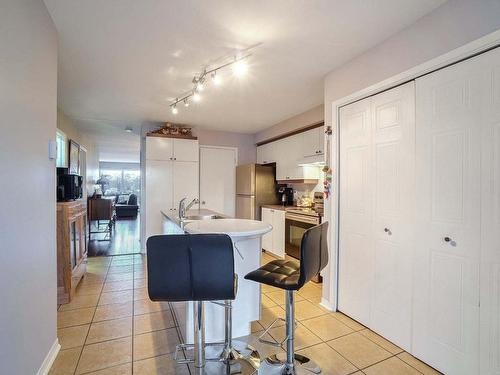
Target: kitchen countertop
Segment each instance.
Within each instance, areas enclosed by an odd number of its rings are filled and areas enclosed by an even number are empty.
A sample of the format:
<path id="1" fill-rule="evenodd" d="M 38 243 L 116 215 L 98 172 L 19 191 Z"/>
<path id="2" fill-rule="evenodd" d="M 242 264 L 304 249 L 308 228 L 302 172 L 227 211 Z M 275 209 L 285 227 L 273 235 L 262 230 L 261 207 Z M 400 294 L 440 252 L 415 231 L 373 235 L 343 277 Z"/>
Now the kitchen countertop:
<path id="1" fill-rule="evenodd" d="M 269 204 L 267 205 L 262 205 L 262 208 L 268 208 L 272 209 L 285 211 L 290 209 L 297 208 L 296 206 L 286 206 L 275 204 Z"/>
<path id="2" fill-rule="evenodd" d="M 215 215 L 224 218 L 229 218 L 225 215 L 208 209 L 191 209 L 186 212 L 186 216 L 197 215 Z M 162 215 L 170 220 L 180 227 L 180 222 L 178 214 L 178 211 L 161 210 Z M 194 221 L 207 221 L 205 220 L 184 220 L 184 225 L 185 225 Z M 221 220 L 219 219 L 212 219 L 215 220 Z"/>
<path id="3" fill-rule="evenodd" d="M 224 233 L 233 238 L 240 237 L 251 237 L 260 236 L 271 231 L 272 230 L 272 226 L 256 220 L 238 219 L 215 219 L 211 220 L 201 220 L 191 221 L 190 223 L 186 224 L 184 228 L 187 233 Z"/>

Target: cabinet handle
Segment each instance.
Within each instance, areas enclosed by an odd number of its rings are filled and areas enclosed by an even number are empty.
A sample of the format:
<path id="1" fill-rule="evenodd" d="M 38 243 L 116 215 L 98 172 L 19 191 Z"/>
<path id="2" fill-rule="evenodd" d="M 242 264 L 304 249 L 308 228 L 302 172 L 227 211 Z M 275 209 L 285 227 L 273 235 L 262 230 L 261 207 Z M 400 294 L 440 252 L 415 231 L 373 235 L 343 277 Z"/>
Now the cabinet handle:
<path id="1" fill-rule="evenodd" d="M 204 201 L 201 202 L 203 206 L 204 205 L 207 203 Z"/>

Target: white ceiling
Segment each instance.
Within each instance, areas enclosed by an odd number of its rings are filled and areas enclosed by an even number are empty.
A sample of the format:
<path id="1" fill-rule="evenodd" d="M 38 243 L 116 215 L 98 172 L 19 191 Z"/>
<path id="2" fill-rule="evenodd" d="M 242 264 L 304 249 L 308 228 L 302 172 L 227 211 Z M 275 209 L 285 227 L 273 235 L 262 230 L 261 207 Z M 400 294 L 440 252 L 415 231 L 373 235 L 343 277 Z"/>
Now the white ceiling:
<path id="1" fill-rule="evenodd" d="M 328 72 L 391 36 L 442 4 L 445 0 L 251 0 L 178 0 L 44 0 L 59 32 L 59 107 L 82 126 L 101 123 L 123 128 L 129 123 L 139 125 L 145 121 L 171 121 L 220 130 L 254 133 L 323 102 L 323 78 Z M 169 100 L 190 89 L 192 76 L 209 63 L 253 45 L 258 45 L 249 60 L 250 70 L 247 78 L 238 80 L 228 75 L 222 88 L 208 87 L 201 102 L 186 109 L 181 108 L 177 117 L 170 113 Z"/>

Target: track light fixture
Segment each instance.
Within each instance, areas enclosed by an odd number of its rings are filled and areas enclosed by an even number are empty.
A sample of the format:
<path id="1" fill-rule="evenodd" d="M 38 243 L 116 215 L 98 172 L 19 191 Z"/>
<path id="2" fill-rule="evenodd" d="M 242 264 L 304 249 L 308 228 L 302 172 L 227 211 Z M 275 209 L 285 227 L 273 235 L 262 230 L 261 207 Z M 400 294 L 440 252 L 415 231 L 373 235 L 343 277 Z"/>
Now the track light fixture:
<path id="1" fill-rule="evenodd" d="M 225 63 L 208 69 L 204 69 L 201 73 L 193 77 L 192 81 L 193 85 L 193 89 L 187 93 L 175 99 L 170 105 L 172 113 L 177 114 L 178 113 L 177 104 L 183 102 L 185 107 L 189 106 L 191 100 L 197 102 L 201 100 L 200 92 L 204 90 L 207 82 L 207 77 L 211 76 L 211 82 L 215 85 L 220 85 L 221 81 L 219 72 L 227 67 L 231 67 L 235 76 L 242 77 L 248 70 L 248 66 L 246 59 L 252 54 L 247 54 L 242 56 L 237 55 L 232 58 L 231 61 Z"/>

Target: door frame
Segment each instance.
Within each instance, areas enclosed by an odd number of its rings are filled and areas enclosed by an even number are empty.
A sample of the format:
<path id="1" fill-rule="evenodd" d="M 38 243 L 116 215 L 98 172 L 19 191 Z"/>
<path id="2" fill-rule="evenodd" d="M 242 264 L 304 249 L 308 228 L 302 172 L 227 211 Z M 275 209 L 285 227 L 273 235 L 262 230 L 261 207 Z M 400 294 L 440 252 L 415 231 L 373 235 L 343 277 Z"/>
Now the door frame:
<path id="1" fill-rule="evenodd" d="M 337 182 L 333 187 L 334 191 L 331 195 L 331 200 L 327 202 L 325 216 L 332 224 L 329 239 L 330 246 L 328 271 L 324 273 L 325 281 L 329 287 L 327 292 L 322 295 L 321 305 L 331 311 L 337 311 L 338 305 L 339 277 L 339 236 L 340 198 L 338 186 L 339 177 L 340 139 L 338 135 L 340 130 L 340 108 L 347 105 L 406 83 L 422 76 L 462 61 L 500 46 L 500 29 L 491 33 L 405 71 L 330 103 L 332 111 L 331 124 L 332 131 L 330 146 L 331 164 L 333 172 L 332 180 Z"/>
<path id="2" fill-rule="evenodd" d="M 200 201 L 201 203 L 201 152 L 202 148 L 209 149 L 217 149 L 230 150 L 234 151 L 235 157 L 235 169 L 238 165 L 238 147 L 230 146 L 223 146 L 205 145 L 201 145 L 200 143 L 199 148 L 199 159 L 198 157 L 199 163 L 199 184 L 198 188 Z M 235 187 L 235 193 L 236 191 L 236 180 L 234 181 Z M 236 209 L 236 201 L 235 202 L 235 211 Z M 236 196 L 235 199 L 236 200 Z"/>

